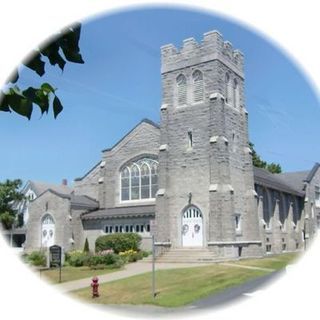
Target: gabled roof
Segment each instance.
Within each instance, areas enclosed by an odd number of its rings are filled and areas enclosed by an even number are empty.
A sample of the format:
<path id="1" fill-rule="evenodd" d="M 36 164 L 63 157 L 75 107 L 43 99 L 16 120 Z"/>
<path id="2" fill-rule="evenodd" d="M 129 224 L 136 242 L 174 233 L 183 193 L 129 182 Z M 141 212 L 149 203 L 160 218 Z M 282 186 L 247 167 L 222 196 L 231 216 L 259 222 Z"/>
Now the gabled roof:
<path id="1" fill-rule="evenodd" d="M 300 171 L 296 172 L 289 172 L 277 174 L 277 175 L 283 182 L 296 187 L 299 191 L 303 192 L 305 189 L 305 184 L 306 178 L 308 175 L 310 171 Z"/>
<path id="2" fill-rule="evenodd" d="M 129 135 L 138 127 L 143 123 L 146 123 L 158 129 L 160 129 L 160 126 L 151 120 L 146 118 L 142 120 L 133 128 L 125 135 L 115 144 L 110 148 L 105 149 L 101 152 L 104 152 L 109 151 L 113 149 L 119 144 Z"/>
<path id="3" fill-rule="evenodd" d="M 276 190 L 303 197 L 304 193 L 302 189 L 300 188 L 302 184 L 296 184 L 294 181 L 290 182 L 291 181 L 285 179 L 278 174 L 273 174 L 268 171 L 265 169 L 254 167 L 254 182 L 259 185 L 260 185 Z"/>
<path id="4" fill-rule="evenodd" d="M 142 205 L 138 206 L 120 207 L 102 209 L 88 213 L 84 213 L 81 217 L 82 220 L 92 220 L 103 219 L 118 218 L 137 217 L 141 217 L 152 216 L 152 218 L 155 214 L 155 205 Z"/>
<path id="5" fill-rule="evenodd" d="M 43 182 L 35 181 L 33 181 L 29 180 L 24 189 L 26 190 L 28 186 L 29 185 L 31 189 L 35 192 L 36 196 L 38 196 L 45 192 L 45 191 L 50 189 L 58 193 L 63 194 L 71 194 L 73 191 L 74 190 L 70 187 L 66 185 L 61 184 L 61 185 Z"/>
<path id="6" fill-rule="evenodd" d="M 47 189 L 34 200 L 35 201 L 40 197 L 46 193 L 49 192 L 61 198 L 67 199 L 70 200 L 71 208 L 80 208 L 93 209 L 97 209 L 99 206 L 99 202 L 98 202 L 94 199 L 86 195 L 76 195 L 73 193 L 68 194 L 56 192 L 56 191 L 51 189 Z"/>

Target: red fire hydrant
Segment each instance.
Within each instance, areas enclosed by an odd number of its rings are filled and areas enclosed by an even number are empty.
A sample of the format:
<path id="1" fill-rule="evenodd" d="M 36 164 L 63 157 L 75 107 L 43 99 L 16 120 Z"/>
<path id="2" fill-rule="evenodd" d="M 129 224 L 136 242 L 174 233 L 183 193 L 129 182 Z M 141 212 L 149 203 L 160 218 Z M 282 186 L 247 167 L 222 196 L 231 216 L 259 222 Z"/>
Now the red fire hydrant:
<path id="1" fill-rule="evenodd" d="M 98 289 L 99 285 L 98 280 L 99 282 L 98 276 L 97 278 L 96 276 L 92 278 L 92 284 L 91 282 L 92 292 L 92 298 L 94 298 L 99 297 L 99 293 Z"/>

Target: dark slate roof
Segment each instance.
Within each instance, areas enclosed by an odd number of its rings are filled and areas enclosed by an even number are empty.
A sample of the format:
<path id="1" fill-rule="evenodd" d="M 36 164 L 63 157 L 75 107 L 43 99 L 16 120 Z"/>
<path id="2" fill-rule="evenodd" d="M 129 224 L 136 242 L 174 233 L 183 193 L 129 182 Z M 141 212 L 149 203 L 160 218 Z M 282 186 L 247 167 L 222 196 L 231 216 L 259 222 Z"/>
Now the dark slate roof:
<path id="1" fill-rule="evenodd" d="M 96 209 L 99 207 L 99 202 L 98 202 L 94 199 L 88 196 L 84 195 L 77 195 L 71 194 L 70 200 L 71 202 L 71 206 L 74 207 L 83 207 L 87 208 Z"/>
<path id="2" fill-rule="evenodd" d="M 73 189 L 68 186 L 64 185 L 61 184 L 61 185 L 49 183 L 34 181 L 29 181 L 30 186 L 32 190 L 36 193 L 37 196 L 41 195 L 41 194 L 50 189 L 58 193 L 63 194 L 71 194 L 73 191 Z"/>
<path id="3" fill-rule="evenodd" d="M 76 195 L 73 193 L 69 194 L 65 194 L 54 191 L 56 190 L 49 189 L 45 191 L 38 197 L 47 192 L 50 192 L 54 194 L 59 197 L 70 200 L 71 206 L 73 208 L 78 208 L 93 209 L 97 209 L 99 206 L 99 202 L 98 202 L 94 199 L 86 195 Z"/>
<path id="4" fill-rule="evenodd" d="M 277 176 L 283 181 L 288 184 L 292 186 L 295 186 L 295 188 L 302 192 L 303 192 L 305 188 L 305 184 L 306 178 L 310 172 L 311 171 L 300 171 L 298 172 L 292 172 L 282 173 L 275 175 Z"/>
<path id="5" fill-rule="evenodd" d="M 88 213 L 84 213 L 81 218 L 84 220 L 105 219 L 114 218 L 141 217 L 150 216 L 154 216 L 155 212 L 155 205 L 138 205 L 140 206 L 120 207 L 108 208 L 95 211 Z"/>
<path id="6" fill-rule="evenodd" d="M 156 123 L 149 119 L 145 118 L 146 119 L 141 120 L 138 124 L 125 135 L 115 144 L 110 148 L 108 148 L 101 151 L 104 152 L 109 151 L 111 150 L 117 146 L 120 143 L 131 133 L 139 126 L 143 123 L 147 123 L 153 126 L 158 129 L 160 129 L 160 126 Z"/>
<path id="7" fill-rule="evenodd" d="M 259 185 L 260 185 L 276 190 L 296 195 L 303 197 L 304 193 L 301 188 L 300 190 L 300 185 L 297 185 L 293 183 L 287 182 L 284 178 L 279 176 L 279 174 L 273 174 L 268 171 L 265 169 L 254 167 L 254 182 Z"/>

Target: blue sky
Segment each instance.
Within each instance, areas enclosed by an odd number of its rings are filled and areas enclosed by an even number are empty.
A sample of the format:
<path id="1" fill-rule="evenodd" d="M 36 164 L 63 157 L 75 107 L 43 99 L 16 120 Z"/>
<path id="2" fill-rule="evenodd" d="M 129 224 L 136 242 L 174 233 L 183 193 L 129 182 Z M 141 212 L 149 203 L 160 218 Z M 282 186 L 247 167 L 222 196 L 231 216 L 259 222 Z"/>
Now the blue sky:
<path id="1" fill-rule="evenodd" d="M 291 62 L 289 58 L 267 40 L 242 26 L 224 18 L 194 11 L 186 11 L 179 9 L 161 9 L 149 8 L 115 13 L 110 15 L 101 16 L 83 23 L 80 45 L 85 64 L 81 65 L 68 63 L 63 73 L 57 68 L 47 67 L 46 75 L 40 79 L 27 69 L 22 72 L 19 82 L 21 87 L 34 86 L 46 80 L 58 88 L 57 92 L 65 108 L 56 121 L 51 114 L 42 116 L 37 110 L 30 121 L 15 114 L 0 113 L 0 132 L 2 139 L 2 155 L 0 159 L 0 180 L 16 178 L 53 182 L 59 183 L 63 177 L 70 181 L 84 174 L 99 161 L 102 150 L 111 146 L 142 119 L 147 118 L 159 123 L 159 110 L 161 103 L 160 62 L 160 46 L 171 42 L 179 48 L 185 38 L 193 37 L 200 42 L 203 33 L 216 29 L 237 48 L 245 54 L 246 106 L 249 112 L 249 135 L 257 150 L 264 160 L 280 163 L 285 171 L 297 171 L 311 168 L 315 162 L 320 161 L 320 149 L 318 145 L 318 124 L 320 117 L 319 102 L 308 81 L 299 68 Z"/>

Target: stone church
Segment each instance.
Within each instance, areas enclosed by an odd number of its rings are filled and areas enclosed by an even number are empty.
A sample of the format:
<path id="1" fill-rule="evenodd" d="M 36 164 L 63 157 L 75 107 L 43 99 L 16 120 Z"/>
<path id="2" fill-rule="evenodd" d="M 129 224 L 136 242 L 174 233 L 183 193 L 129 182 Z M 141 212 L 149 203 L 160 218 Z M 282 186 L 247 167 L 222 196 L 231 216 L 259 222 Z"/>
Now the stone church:
<path id="1" fill-rule="evenodd" d="M 82 177 L 75 180 L 73 189 L 65 192 L 50 187 L 29 201 L 25 249 L 29 251 L 58 244 L 66 251 L 83 248 L 86 237 L 92 251 L 97 236 L 114 233 L 137 232 L 142 236 L 142 248 L 150 248 L 152 235 L 154 235 L 157 254 L 165 262 L 183 255 L 199 260 L 235 259 L 241 257 L 260 257 L 269 253 L 273 254 L 304 249 L 315 233 L 320 220 L 320 164 L 307 171 L 277 174 L 272 174 L 263 169 L 253 167 L 248 135 L 248 113 L 245 107 L 244 86 L 244 56 L 216 31 L 211 31 L 204 34 L 202 41 L 198 43 L 192 38 L 184 40 L 180 50 L 171 44 L 161 47 L 161 57 L 162 101 L 160 109 L 160 125 L 145 118 L 113 146 L 102 151 L 101 160 Z"/>

